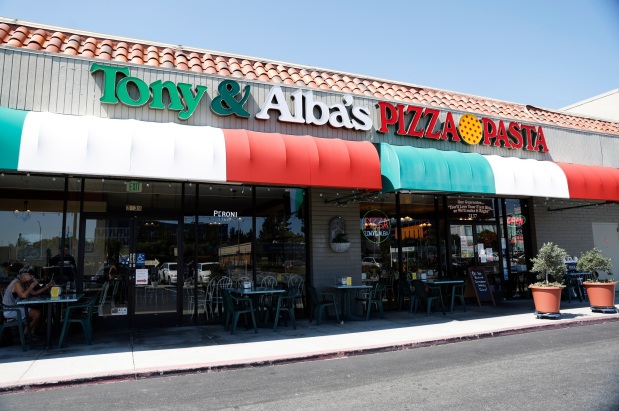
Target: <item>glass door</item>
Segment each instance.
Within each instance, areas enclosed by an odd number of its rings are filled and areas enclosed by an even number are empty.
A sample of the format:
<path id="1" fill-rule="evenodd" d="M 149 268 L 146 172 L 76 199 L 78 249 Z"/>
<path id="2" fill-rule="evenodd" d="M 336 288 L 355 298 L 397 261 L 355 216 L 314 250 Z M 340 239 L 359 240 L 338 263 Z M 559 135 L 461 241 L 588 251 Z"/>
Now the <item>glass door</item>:
<path id="1" fill-rule="evenodd" d="M 133 290 L 134 313 L 138 322 L 142 321 L 139 317 L 154 315 L 158 317 L 169 317 L 169 321 L 174 322 L 176 318 L 178 295 L 178 285 L 182 287 L 186 274 L 186 270 L 179 266 L 178 255 L 178 239 L 179 221 L 175 219 L 155 219 L 135 218 L 133 230 L 134 243 L 132 252 L 135 265 L 135 278 Z"/>
<path id="2" fill-rule="evenodd" d="M 476 266 L 474 230 L 472 224 L 452 224 L 450 227 L 450 239 L 451 257 L 452 265 L 451 270 L 452 276 L 459 277 L 463 277 L 467 276 L 467 268 Z"/>
<path id="3" fill-rule="evenodd" d="M 487 274 L 499 275 L 499 244 L 496 224 L 470 223 L 467 224 L 450 224 L 452 263 L 452 271 L 455 276 L 466 276 L 468 267 L 484 267 Z"/>
<path id="4" fill-rule="evenodd" d="M 184 270 L 177 271 L 178 230 L 179 222 L 174 219 L 152 219 L 122 216 L 113 218 L 108 215 L 92 215 L 85 214 L 82 223 L 83 231 L 83 290 L 85 294 L 101 295 L 97 308 L 98 316 L 110 319 L 115 318 L 114 323 L 143 324 L 152 320 L 157 322 L 174 324 L 177 319 L 177 286 L 179 279 L 177 272 L 181 275 L 181 284 Z"/>
<path id="5" fill-rule="evenodd" d="M 491 274 L 498 275 L 499 271 L 499 244 L 496 224 L 476 224 L 475 227 L 476 238 L 475 236 L 477 266 L 484 267 L 486 273 Z"/>

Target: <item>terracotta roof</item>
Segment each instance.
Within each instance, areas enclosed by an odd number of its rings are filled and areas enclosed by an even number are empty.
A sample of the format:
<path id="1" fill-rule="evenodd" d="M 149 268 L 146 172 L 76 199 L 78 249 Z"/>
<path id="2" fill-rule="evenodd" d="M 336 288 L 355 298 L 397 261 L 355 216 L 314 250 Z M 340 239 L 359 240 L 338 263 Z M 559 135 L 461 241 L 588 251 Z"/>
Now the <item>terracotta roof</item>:
<path id="1" fill-rule="evenodd" d="M 327 70 L 275 62 L 266 62 L 259 59 L 241 56 L 217 54 L 209 51 L 156 43 L 148 44 L 139 41 L 104 35 L 17 21 L 2 18 L 0 25 L 0 45 L 120 62 L 128 62 L 239 78 L 343 92 L 379 99 L 394 100 L 413 105 L 421 105 L 529 122 L 535 122 L 588 131 L 619 135 L 619 123 L 572 115 L 536 107 L 436 89 Z"/>

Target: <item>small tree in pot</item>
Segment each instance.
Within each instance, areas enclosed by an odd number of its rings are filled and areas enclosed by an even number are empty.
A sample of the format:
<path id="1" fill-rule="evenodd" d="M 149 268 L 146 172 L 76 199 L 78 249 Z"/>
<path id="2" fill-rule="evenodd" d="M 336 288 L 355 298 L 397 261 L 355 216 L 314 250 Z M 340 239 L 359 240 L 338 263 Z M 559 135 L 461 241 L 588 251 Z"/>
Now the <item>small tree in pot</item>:
<path id="1" fill-rule="evenodd" d="M 616 280 L 607 278 L 603 279 L 599 277 L 600 272 L 605 272 L 609 275 L 613 275 L 610 271 L 612 268 L 611 259 L 603 256 L 598 248 L 594 248 L 582 254 L 577 263 L 577 270 L 589 273 L 591 277 L 583 282 L 586 289 L 591 308 L 593 311 L 616 312 L 616 308 L 614 305 Z"/>
<path id="2" fill-rule="evenodd" d="M 537 278 L 539 281 L 529 286 L 533 296 L 537 317 L 545 316 L 560 317 L 560 308 L 561 292 L 564 287 L 563 282 L 563 277 L 567 270 L 564 261 L 568 256 L 567 251 L 551 242 L 543 244 L 536 257 L 531 259 L 533 263 L 532 272 L 538 273 Z M 552 281 L 549 280 L 552 275 Z"/>
<path id="3" fill-rule="evenodd" d="M 598 248 L 594 248 L 581 254 L 576 267 L 577 271 L 588 272 L 593 276 L 588 282 L 615 282 L 615 279 L 599 279 L 599 271 L 607 272 L 609 275 L 613 275 L 610 272 L 612 268 L 611 259 L 603 256 Z"/>

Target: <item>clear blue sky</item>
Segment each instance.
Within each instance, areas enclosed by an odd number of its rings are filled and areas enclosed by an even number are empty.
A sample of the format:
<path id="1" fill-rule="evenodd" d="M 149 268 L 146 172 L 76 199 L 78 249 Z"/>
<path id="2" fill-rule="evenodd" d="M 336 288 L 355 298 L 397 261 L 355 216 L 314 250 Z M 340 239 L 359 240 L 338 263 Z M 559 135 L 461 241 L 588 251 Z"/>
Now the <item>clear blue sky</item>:
<path id="1" fill-rule="evenodd" d="M 425 0 L 355 1 L 321 0 L 299 1 L 285 0 L 237 1 L 183 0 L 172 1 L 112 0 L 93 1 L 63 0 L 0 0 L 0 16 L 144 40 L 181 45 L 337 70 L 553 109 L 557 109 L 619 87 L 619 0 Z"/>

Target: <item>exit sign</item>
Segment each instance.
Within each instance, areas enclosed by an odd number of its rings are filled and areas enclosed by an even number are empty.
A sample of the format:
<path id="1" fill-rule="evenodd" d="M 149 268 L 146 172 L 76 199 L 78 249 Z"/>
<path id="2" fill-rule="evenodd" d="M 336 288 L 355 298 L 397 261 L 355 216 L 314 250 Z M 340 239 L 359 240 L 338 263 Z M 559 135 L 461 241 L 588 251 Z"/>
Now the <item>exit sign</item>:
<path id="1" fill-rule="evenodd" d="M 142 183 L 138 181 L 129 181 L 127 184 L 127 192 L 142 192 Z"/>

